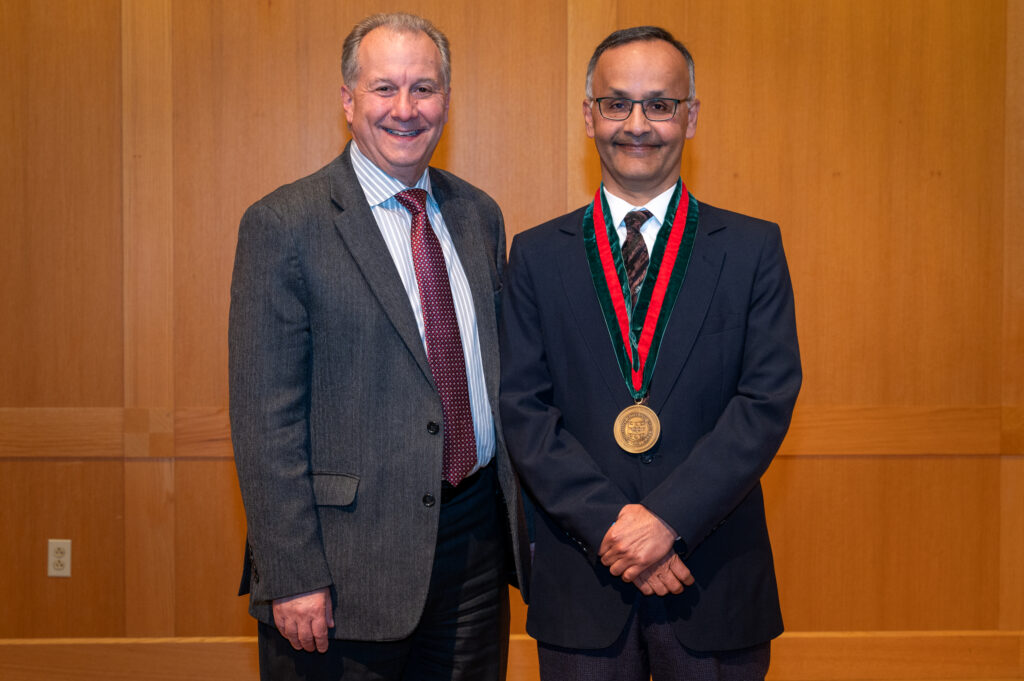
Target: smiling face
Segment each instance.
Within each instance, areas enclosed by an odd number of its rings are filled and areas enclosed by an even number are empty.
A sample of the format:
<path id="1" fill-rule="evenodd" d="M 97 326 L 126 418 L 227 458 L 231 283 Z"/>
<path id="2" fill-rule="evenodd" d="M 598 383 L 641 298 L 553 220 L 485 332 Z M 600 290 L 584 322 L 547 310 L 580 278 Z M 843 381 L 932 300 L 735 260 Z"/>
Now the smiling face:
<path id="1" fill-rule="evenodd" d="M 362 153 L 385 172 L 408 185 L 414 185 L 427 166 L 440 137 L 448 116 L 449 90 L 443 81 L 440 53 L 433 41 L 423 32 L 396 31 L 382 27 L 370 31 L 363 39 L 358 49 L 358 69 L 356 82 L 342 87 L 343 106 L 352 135 Z"/>
<path id="2" fill-rule="evenodd" d="M 610 192 L 637 205 L 642 205 L 670 187 L 678 178 L 684 140 L 694 137 L 700 101 L 681 101 L 674 117 L 666 121 L 648 121 L 638 103 L 626 120 L 614 121 L 603 118 L 595 101 L 587 99 L 582 103 L 587 135 L 594 139 L 601 161 L 603 181 Z M 594 68 L 592 84 L 594 98 L 615 97 L 642 100 L 661 97 L 684 100 L 691 94 L 687 62 L 681 53 L 671 44 L 662 40 L 641 40 L 609 49 L 600 56 Z"/>

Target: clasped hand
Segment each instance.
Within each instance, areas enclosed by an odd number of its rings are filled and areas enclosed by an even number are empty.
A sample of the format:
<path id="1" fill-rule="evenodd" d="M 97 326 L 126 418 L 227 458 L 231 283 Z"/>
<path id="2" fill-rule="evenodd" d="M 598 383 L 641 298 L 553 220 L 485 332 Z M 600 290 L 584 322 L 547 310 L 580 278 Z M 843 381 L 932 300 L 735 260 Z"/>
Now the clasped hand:
<path id="1" fill-rule="evenodd" d="M 615 523 L 610 527 L 603 539 L 599 551 L 602 564 L 608 566 L 611 573 L 629 583 L 633 583 L 643 594 L 663 596 L 669 593 L 677 594 L 695 582 L 692 574 L 673 549 L 676 535 L 671 527 L 640 504 L 629 504 L 622 508 Z"/>

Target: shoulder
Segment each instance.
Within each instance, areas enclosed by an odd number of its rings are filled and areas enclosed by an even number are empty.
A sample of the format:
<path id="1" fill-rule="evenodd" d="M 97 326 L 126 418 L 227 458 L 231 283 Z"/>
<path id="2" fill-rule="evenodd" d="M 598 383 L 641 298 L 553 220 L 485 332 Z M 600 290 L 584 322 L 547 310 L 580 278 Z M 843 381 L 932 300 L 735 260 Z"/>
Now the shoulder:
<path id="1" fill-rule="evenodd" d="M 763 238 L 779 234 L 779 226 L 773 222 L 717 207 L 703 202 L 698 201 L 700 216 L 700 231 L 709 234 L 727 228 L 732 238 Z"/>
<path id="2" fill-rule="evenodd" d="M 766 266 L 781 264 L 785 266 L 786 259 L 780 227 L 774 222 L 700 203 L 700 221 L 694 248 L 705 257 L 717 257 L 729 254 L 732 271 L 759 271 Z"/>
<path id="3" fill-rule="evenodd" d="M 476 206 L 478 211 L 500 215 L 500 209 L 494 199 L 484 191 L 450 172 L 433 167 L 429 167 L 431 186 L 435 196 L 439 203 L 450 200 L 467 201 Z"/>
<path id="4" fill-rule="evenodd" d="M 324 212 L 330 205 L 332 181 L 340 175 L 351 174 L 354 181 L 354 174 L 348 161 L 344 156 L 338 156 L 328 164 L 313 173 L 281 186 L 264 196 L 249 207 L 247 214 L 270 213 L 282 220 L 305 217 Z"/>

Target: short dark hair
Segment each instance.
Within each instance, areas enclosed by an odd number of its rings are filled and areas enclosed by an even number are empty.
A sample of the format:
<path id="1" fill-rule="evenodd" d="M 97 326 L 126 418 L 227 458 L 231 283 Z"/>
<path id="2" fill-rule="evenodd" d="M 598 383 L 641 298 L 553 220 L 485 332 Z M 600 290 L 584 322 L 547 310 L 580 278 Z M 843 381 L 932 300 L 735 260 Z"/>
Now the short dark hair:
<path id="1" fill-rule="evenodd" d="M 397 32 L 423 32 L 434 42 L 441 56 L 441 66 L 442 85 L 446 89 L 450 86 L 451 72 L 450 46 L 447 37 L 428 20 L 412 14 L 398 12 L 375 14 L 367 17 L 355 25 L 343 43 L 341 66 L 344 84 L 350 88 L 354 86 L 358 78 L 358 49 L 363 39 L 368 33 L 377 28 L 385 28 Z"/>
<path id="2" fill-rule="evenodd" d="M 586 76 L 586 95 L 588 99 L 593 99 L 592 82 L 593 74 L 599 57 L 607 50 L 633 42 L 661 40 L 670 44 L 678 50 L 686 60 L 689 74 L 690 88 L 688 99 L 691 100 L 696 97 L 694 60 L 688 49 L 668 31 L 656 26 L 639 26 L 618 30 L 606 37 L 596 48 L 588 64 Z"/>

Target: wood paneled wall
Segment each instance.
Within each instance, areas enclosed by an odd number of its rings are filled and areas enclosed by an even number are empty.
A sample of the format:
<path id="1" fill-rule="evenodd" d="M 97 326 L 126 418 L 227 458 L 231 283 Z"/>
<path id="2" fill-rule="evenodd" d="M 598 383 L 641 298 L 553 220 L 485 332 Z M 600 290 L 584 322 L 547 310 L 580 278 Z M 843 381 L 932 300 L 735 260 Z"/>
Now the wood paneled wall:
<path id="1" fill-rule="evenodd" d="M 963 631 L 977 634 L 1024 631 L 1024 134 L 1024 0 L 716 0 L 414 1 L 118 0 L 0 0 L 0 572 L 0 638 L 246 636 L 254 631 L 236 591 L 245 529 L 228 438 L 226 355 L 228 287 L 238 220 L 249 202 L 333 159 L 348 138 L 338 100 L 340 44 L 353 23 L 369 12 L 403 9 L 429 16 L 452 38 L 454 76 L 451 118 L 434 162 L 480 185 L 499 200 L 511 235 L 583 203 L 596 189 L 600 169 L 579 115 L 586 61 L 597 42 L 614 28 L 643 23 L 662 24 L 688 43 L 696 59 L 701 113 L 697 137 L 686 146 L 682 171 L 690 189 L 705 201 L 780 222 L 794 280 L 806 380 L 790 435 L 765 481 L 787 626 L 794 636 L 813 636 L 827 659 L 832 632 Z M 73 578 L 45 578 L 46 541 L 50 536 L 73 539 Z M 775 660 L 803 645 L 791 637 Z"/>

